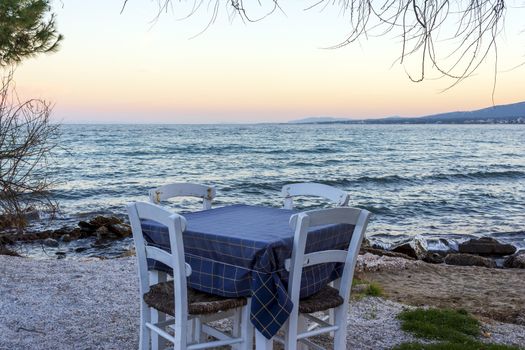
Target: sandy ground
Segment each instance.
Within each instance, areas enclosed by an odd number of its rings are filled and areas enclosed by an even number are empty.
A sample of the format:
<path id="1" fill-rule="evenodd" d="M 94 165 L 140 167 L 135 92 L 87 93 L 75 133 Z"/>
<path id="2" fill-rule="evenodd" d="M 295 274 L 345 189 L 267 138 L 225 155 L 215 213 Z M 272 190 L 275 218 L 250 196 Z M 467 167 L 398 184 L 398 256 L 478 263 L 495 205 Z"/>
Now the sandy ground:
<path id="1" fill-rule="evenodd" d="M 383 287 L 386 294 L 390 299 L 412 305 L 428 305 L 440 307 L 463 308 L 476 315 L 499 321 L 525 325 L 525 270 L 517 269 L 493 269 L 481 267 L 469 267 L 442 265 L 435 265 L 421 263 L 408 265 L 405 269 L 390 271 L 383 270 L 372 272 L 359 273 L 360 277 L 364 279 L 377 282 Z"/>
<path id="2" fill-rule="evenodd" d="M 0 349 L 136 349 L 138 341 L 138 319 L 139 315 L 138 282 L 134 258 L 78 261 L 64 260 L 35 260 L 24 258 L 0 256 Z M 414 340 L 411 336 L 401 331 L 396 315 L 407 306 L 397 302 L 380 298 L 364 298 L 352 302 L 348 330 L 349 349 L 389 349 L 398 343 Z M 482 326 L 492 334 L 491 341 L 525 346 L 525 326 L 491 322 Z M 405 273 L 415 267 L 402 261 L 368 256 L 360 259 L 360 270 L 382 270 L 377 266 L 384 266 L 386 270 Z M 364 264 L 362 260 L 367 260 L 370 264 Z M 374 276 L 382 276 L 377 271 Z"/>

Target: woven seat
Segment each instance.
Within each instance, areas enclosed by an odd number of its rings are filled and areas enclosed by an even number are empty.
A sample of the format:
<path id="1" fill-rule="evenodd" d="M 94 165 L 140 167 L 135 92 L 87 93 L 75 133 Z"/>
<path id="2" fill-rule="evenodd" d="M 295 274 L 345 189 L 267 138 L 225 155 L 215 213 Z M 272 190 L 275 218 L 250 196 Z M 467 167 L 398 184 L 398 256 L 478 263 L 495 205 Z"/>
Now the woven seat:
<path id="1" fill-rule="evenodd" d="M 188 303 L 188 310 L 190 314 L 197 315 L 216 313 L 221 311 L 225 311 L 247 305 L 247 300 L 244 298 L 226 298 L 206 293 L 190 288 L 187 289 Z M 150 291 L 144 295 L 144 300 L 147 305 L 169 315 L 174 316 L 175 307 L 174 300 L 174 292 L 173 281 L 156 284 L 150 287 Z"/>
<path id="2" fill-rule="evenodd" d="M 337 307 L 343 304 L 344 300 L 339 294 L 338 290 L 329 286 L 328 285 L 315 294 L 309 297 L 300 300 L 299 305 L 299 313 L 312 313 L 329 309 Z"/>

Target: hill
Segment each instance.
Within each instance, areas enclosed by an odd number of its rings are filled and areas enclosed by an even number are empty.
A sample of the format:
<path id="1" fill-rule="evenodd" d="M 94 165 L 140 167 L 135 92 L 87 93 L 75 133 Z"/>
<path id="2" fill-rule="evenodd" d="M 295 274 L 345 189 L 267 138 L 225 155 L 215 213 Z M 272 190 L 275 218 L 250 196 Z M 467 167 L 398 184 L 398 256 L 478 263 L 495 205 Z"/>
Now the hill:
<path id="1" fill-rule="evenodd" d="M 391 117 L 376 119 L 350 119 L 326 117 L 313 117 L 292 121 L 289 123 L 323 123 L 366 124 L 461 124 L 481 124 L 485 123 L 500 124 L 525 124 L 525 102 L 513 103 L 515 104 L 500 105 L 472 111 L 459 111 L 416 117 Z"/>

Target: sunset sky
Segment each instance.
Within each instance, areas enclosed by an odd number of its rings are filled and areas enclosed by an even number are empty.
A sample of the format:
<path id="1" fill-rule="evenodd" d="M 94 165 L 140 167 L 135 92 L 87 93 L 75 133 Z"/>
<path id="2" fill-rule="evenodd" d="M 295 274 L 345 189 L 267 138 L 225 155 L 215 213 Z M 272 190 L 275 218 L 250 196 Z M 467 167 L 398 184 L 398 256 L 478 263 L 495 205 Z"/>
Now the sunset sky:
<path id="1" fill-rule="evenodd" d="M 157 2 L 147 0 L 129 0 L 125 12 L 119 14 L 123 1 L 114 0 L 72 1 L 54 2 L 58 26 L 65 39 L 58 53 L 39 56 L 24 62 L 17 70 L 15 77 L 19 94 L 24 97 L 42 97 L 54 103 L 54 119 L 68 123 L 128 122 L 191 123 L 239 122 L 283 122 L 304 117 L 325 116 L 359 118 L 363 117 L 412 116 L 450 111 L 482 108 L 492 105 L 493 59 L 488 60 L 476 75 L 449 91 L 442 92 L 452 81 L 432 79 L 419 84 L 410 81 L 403 66 L 395 62 L 401 51 L 399 39 L 393 35 L 370 39 L 339 49 L 323 49 L 343 40 L 349 29 L 348 18 L 339 14 L 339 7 L 304 11 L 306 1 L 283 2 L 285 13 L 277 12 L 260 22 L 244 23 L 237 18 L 230 22 L 224 9 L 215 23 L 201 35 L 191 38 L 206 27 L 212 11 L 204 8 L 196 15 L 180 20 L 188 12 L 184 5 L 178 6 L 152 23 L 157 11 Z M 499 71 L 494 99 L 495 105 L 525 101 L 525 66 L 508 71 L 525 60 L 525 22 L 521 19 L 525 11 L 510 8 L 507 13 L 506 28 L 499 43 Z"/>

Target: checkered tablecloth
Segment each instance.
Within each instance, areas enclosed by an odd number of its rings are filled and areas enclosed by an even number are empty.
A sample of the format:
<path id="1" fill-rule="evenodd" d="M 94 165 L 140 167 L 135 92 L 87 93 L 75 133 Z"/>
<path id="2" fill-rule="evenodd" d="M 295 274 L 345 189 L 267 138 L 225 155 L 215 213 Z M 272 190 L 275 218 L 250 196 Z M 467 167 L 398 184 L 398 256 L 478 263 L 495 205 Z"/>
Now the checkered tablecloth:
<path id="1" fill-rule="evenodd" d="M 272 337 L 287 320 L 293 306 L 287 292 L 288 273 L 284 267 L 285 260 L 291 257 L 291 253 L 294 233 L 289 226 L 289 218 L 296 211 L 276 208 L 242 205 L 235 205 L 208 210 L 183 214 L 187 221 L 187 227 L 183 237 L 186 262 L 191 265 L 192 273 L 188 279 L 188 286 L 202 291 L 227 297 L 252 296 L 251 319 L 255 327 L 268 338 Z M 306 253 L 329 249 L 347 249 L 354 227 L 350 225 L 332 225 L 312 228 L 307 238 Z M 342 271 L 340 264 L 321 264 L 305 268 L 303 272 L 301 287 L 301 299 L 314 294 L 331 281 L 337 278 Z M 143 221 L 142 226 L 146 241 L 169 251 L 168 231 L 166 227 L 151 221 Z M 150 267 L 163 270 L 166 266 L 156 265 Z"/>

